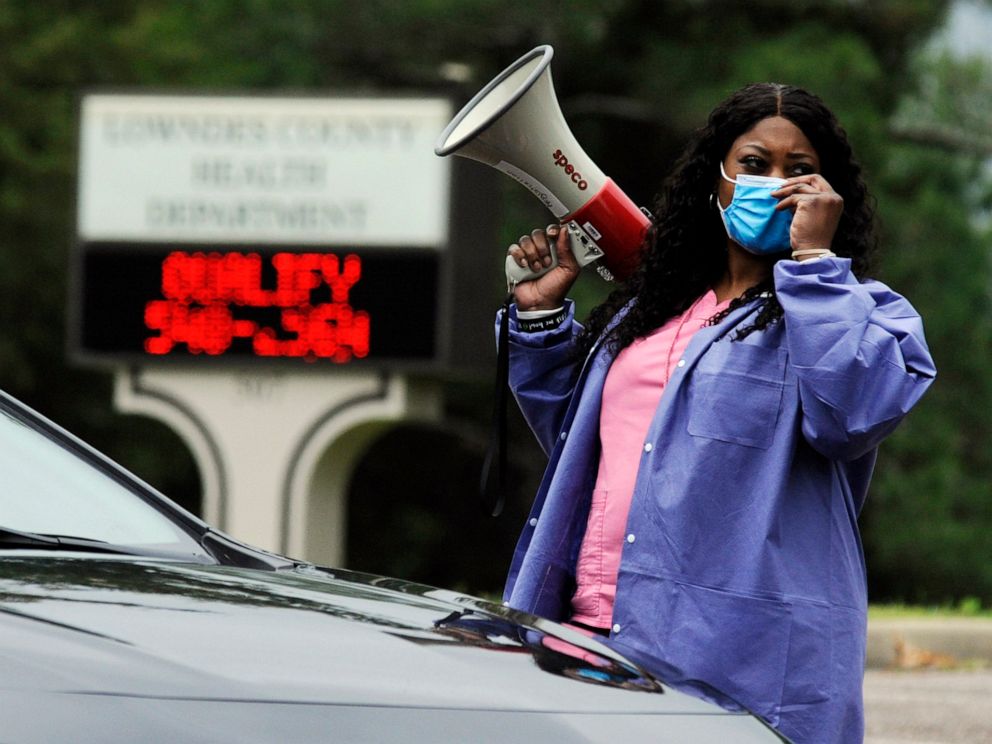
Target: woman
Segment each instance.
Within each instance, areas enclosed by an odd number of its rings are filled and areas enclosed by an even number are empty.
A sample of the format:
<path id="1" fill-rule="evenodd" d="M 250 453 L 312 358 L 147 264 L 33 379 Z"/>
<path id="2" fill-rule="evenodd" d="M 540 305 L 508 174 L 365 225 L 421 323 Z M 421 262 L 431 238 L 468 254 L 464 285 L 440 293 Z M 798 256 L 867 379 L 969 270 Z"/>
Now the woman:
<path id="1" fill-rule="evenodd" d="M 578 274 L 565 229 L 535 230 L 508 250 L 521 266 L 547 266 L 553 240 L 560 264 L 541 278 L 517 285 L 511 311 L 511 388 L 550 461 L 512 562 L 505 595 L 511 606 L 608 634 L 612 645 L 668 671 L 673 681 L 702 692 L 713 687 L 754 711 L 797 742 L 855 742 L 863 740 L 862 682 L 866 629 L 866 584 L 857 520 L 866 495 L 878 445 L 927 389 L 935 374 L 918 315 L 907 301 L 882 284 L 865 278 L 874 245 L 872 205 L 843 131 L 819 98 L 794 87 L 756 83 L 718 105 L 677 163 L 658 201 L 639 271 L 592 314 L 585 329 L 576 323 L 566 294 Z"/>

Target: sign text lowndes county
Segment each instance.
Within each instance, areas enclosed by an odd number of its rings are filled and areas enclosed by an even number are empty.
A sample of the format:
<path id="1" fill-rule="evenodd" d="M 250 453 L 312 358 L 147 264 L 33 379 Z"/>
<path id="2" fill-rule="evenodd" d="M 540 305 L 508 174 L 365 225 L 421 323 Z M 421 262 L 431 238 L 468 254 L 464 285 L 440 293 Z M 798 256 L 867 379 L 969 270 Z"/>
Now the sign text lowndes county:
<path id="1" fill-rule="evenodd" d="M 78 235 L 83 240 L 167 241 L 309 245 L 415 246 L 442 251 L 447 243 L 450 164 L 433 155 L 432 142 L 450 112 L 449 103 L 437 99 L 265 98 L 94 94 L 83 99 L 81 111 Z"/>
<path id="2" fill-rule="evenodd" d="M 100 118 L 100 126 L 104 141 L 111 146 L 127 146 L 161 144 L 180 145 L 234 146 L 254 150 L 260 147 L 275 144 L 288 148 L 314 148 L 343 149 L 368 148 L 380 151 L 404 151 L 417 146 L 417 124 L 409 118 L 385 115 L 344 116 L 331 114 L 317 115 L 246 115 L 234 113 L 188 113 L 180 111 L 149 112 L 143 111 L 111 111 Z"/>

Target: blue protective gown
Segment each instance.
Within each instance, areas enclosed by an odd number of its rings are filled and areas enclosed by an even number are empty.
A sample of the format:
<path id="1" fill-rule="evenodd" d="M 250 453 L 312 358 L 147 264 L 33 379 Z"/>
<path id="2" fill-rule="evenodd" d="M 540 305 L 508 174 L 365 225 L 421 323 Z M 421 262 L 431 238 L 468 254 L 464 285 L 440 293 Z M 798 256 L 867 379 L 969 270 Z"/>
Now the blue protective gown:
<path id="1" fill-rule="evenodd" d="M 753 322 L 756 303 L 735 310 L 718 325 L 697 331 L 667 384 L 644 443 L 624 542 L 610 643 L 631 656 L 663 670 L 672 683 L 729 705 L 707 689 L 714 688 L 761 716 L 797 742 L 860 742 L 863 738 L 862 686 L 866 632 L 866 577 L 857 519 L 864 503 L 879 444 L 924 393 L 936 374 L 918 314 L 905 299 L 876 281 L 857 282 L 846 258 L 825 258 L 807 262 L 779 261 L 773 270 L 776 292 L 784 311 L 784 320 L 735 342 L 732 332 Z M 599 460 L 598 428 L 602 391 L 612 355 L 599 343 L 582 365 L 573 358 L 573 343 L 579 328 L 571 316 L 556 330 L 520 333 L 511 307 L 511 387 L 525 417 L 550 460 L 511 565 L 504 598 L 511 606 L 554 619 L 566 619 Z"/>

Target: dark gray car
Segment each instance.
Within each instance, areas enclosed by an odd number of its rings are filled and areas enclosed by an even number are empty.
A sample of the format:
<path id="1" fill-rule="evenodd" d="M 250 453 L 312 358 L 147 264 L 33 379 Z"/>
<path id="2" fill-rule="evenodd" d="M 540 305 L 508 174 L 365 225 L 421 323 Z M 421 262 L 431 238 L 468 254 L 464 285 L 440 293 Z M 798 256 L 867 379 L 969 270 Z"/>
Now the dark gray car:
<path id="1" fill-rule="evenodd" d="M 0 394 L 0 707 L 3 712 L 2 742 L 425 742 L 775 742 L 784 740 L 751 715 L 731 712 L 675 690 L 612 649 L 560 625 L 472 597 L 394 579 L 318 567 L 256 550 L 217 532 L 85 445 L 7 396 Z"/>

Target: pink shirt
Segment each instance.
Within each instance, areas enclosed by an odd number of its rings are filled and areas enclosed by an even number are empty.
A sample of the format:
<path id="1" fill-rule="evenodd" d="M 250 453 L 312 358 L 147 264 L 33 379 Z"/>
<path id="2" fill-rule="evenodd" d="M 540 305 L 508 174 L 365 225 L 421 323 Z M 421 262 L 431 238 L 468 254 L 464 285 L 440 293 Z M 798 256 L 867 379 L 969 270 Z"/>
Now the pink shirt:
<path id="1" fill-rule="evenodd" d="M 586 531 L 577 563 L 577 589 L 572 599 L 572 620 L 590 626 L 606 628 L 610 626 L 625 528 L 645 438 L 669 376 L 682 357 L 694 333 L 704 326 L 708 319 L 727 306 L 730 302 L 718 303 L 714 293 L 710 291 L 701 297 L 681 316 L 672 318 L 656 331 L 635 341 L 620 352 L 608 372 L 603 392 L 600 419 L 601 458 Z"/>

